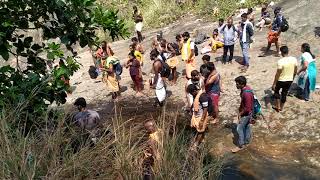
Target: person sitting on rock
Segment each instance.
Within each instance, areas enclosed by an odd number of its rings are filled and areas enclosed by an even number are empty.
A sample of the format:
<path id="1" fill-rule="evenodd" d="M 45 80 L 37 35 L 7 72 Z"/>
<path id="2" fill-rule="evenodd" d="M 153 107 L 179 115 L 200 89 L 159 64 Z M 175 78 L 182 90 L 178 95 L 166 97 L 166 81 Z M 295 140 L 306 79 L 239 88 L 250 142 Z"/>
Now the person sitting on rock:
<path id="1" fill-rule="evenodd" d="M 203 54 L 207 54 L 205 53 L 211 52 L 215 53 L 217 50 L 218 49 L 223 47 L 224 46 L 223 39 L 220 38 L 218 29 L 214 29 L 212 36 L 207 43 L 208 44 L 204 46 L 201 52 Z"/>
<path id="2" fill-rule="evenodd" d="M 270 24 L 272 20 L 271 21 L 271 16 L 269 12 L 268 11 L 268 7 L 267 9 L 268 5 L 267 4 L 263 4 L 261 11 L 261 16 L 258 23 L 257 22 L 256 27 L 258 27 L 260 32 L 261 30 L 262 32 L 262 28 L 266 25 L 269 25 Z"/>

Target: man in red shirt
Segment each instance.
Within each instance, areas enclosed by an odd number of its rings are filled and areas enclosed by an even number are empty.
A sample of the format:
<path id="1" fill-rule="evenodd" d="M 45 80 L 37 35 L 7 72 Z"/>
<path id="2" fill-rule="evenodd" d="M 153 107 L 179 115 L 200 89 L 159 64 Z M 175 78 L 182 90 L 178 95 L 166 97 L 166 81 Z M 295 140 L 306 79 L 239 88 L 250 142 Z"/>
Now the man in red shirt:
<path id="1" fill-rule="evenodd" d="M 233 149 L 232 148 L 232 152 L 236 153 L 244 148 L 244 146 L 250 143 L 251 135 L 251 130 L 250 121 L 252 117 L 253 109 L 254 96 L 252 90 L 248 85 L 247 87 L 247 81 L 245 77 L 244 76 L 240 76 L 235 79 L 237 89 L 241 90 L 240 96 L 241 98 L 241 102 L 239 110 L 237 126 L 237 132 L 239 136 L 238 145 L 239 146 Z"/>

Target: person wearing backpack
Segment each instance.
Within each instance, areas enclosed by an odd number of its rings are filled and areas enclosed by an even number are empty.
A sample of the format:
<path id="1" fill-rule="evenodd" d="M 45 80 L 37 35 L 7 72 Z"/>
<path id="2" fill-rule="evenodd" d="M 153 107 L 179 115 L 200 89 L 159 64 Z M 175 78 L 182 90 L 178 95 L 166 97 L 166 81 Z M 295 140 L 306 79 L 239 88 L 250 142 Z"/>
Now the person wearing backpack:
<path id="1" fill-rule="evenodd" d="M 224 65 L 226 62 L 231 63 L 232 63 L 233 56 L 234 50 L 234 46 L 235 42 L 237 39 L 238 31 L 236 27 L 235 27 L 233 23 L 233 19 L 231 17 L 227 19 L 227 24 L 221 29 L 220 34 L 222 34 L 224 39 L 223 38 L 224 44 L 223 49 L 224 47 L 223 58 L 222 58 Z M 230 55 L 227 61 L 227 58 L 228 51 L 230 51 Z"/>
<path id="2" fill-rule="evenodd" d="M 239 108 L 238 119 L 236 123 L 237 125 L 237 132 L 239 137 L 237 147 L 230 150 L 234 153 L 235 153 L 241 150 L 247 145 L 250 143 L 251 137 L 251 128 L 250 121 L 251 123 L 254 108 L 253 103 L 254 105 L 254 96 L 252 90 L 247 84 L 247 80 L 244 76 L 240 76 L 235 79 L 237 89 L 240 89 L 241 91 L 240 95 L 241 99 L 240 107 Z"/>
<path id="3" fill-rule="evenodd" d="M 192 41 L 191 40 L 189 32 L 184 32 L 182 35 L 183 39 L 183 43 L 181 51 L 182 59 L 182 60 L 186 62 L 186 78 L 189 79 L 191 78 L 191 72 L 196 69 L 195 54 L 195 43 Z"/>
<path id="4" fill-rule="evenodd" d="M 274 11 L 275 18 L 274 19 L 270 27 L 270 31 L 268 32 L 268 36 L 267 41 L 268 39 L 268 43 L 265 53 L 259 56 L 260 57 L 264 57 L 270 50 L 271 46 L 273 43 L 275 44 L 277 53 L 276 56 L 280 56 L 281 55 L 279 43 L 279 38 L 282 31 L 281 27 L 284 22 L 284 18 L 281 12 L 281 7 L 276 7 Z"/>
<path id="5" fill-rule="evenodd" d="M 106 60 L 101 69 L 103 72 L 103 82 L 105 82 L 110 90 L 112 94 L 112 98 L 113 100 L 117 100 L 117 99 L 120 94 L 120 83 L 119 85 L 120 75 L 122 73 L 118 74 L 116 72 L 116 66 L 119 65 L 121 66 L 118 58 L 114 56 L 109 56 Z"/>
<path id="6" fill-rule="evenodd" d="M 248 17 L 246 13 L 243 13 L 241 16 L 241 22 L 239 30 L 240 44 L 243 56 L 243 62 L 242 60 L 243 70 L 247 70 L 249 67 L 249 53 L 250 45 L 252 42 L 252 37 L 254 34 L 253 25 L 248 19 Z"/>

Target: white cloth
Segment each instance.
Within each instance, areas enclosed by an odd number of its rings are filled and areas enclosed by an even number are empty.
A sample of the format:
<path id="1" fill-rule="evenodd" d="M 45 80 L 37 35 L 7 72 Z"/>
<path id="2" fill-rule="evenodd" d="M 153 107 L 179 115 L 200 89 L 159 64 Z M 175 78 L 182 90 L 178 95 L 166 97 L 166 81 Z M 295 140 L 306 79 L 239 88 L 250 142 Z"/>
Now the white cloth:
<path id="1" fill-rule="evenodd" d="M 195 45 L 193 41 L 191 41 L 190 44 L 190 49 L 194 50 Z M 186 53 L 187 51 L 188 53 L 188 47 L 187 43 L 184 43 L 183 47 Z"/>
<path id="2" fill-rule="evenodd" d="M 242 31 L 243 32 L 242 35 L 242 42 L 248 42 L 246 38 L 247 38 L 247 29 L 246 31 L 248 23 L 250 26 L 251 24 L 252 29 L 253 27 L 253 25 L 248 19 L 245 23 L 244 27 Z"/>
<path id="3" fill-rule="evenodd" d="M 204 80 L 201 78 L 200 77 L 199 83 L 195 84 L 200 90 L 202 88 L 204 84 Z M 190 104 L 193 104 L 194 99 L 193 94 L 192 96 L 189 92 L 187 95 L 188 101 L 189 99 Z M 190 78 L 187 82 L 187 87 L 192 84 L 194 84 Z"/>
<path id="4" fill-rule="evenodd" d="M 312 61 L 316 61 L 315 60 L 309 52 L 304 52 L 301 57 L 301 60 L 303 58 L 304 59 L 309 63 L 314 62 Z"/>
<path id="5" fill-rule="evenodd" d="M 143 22 L 138 22 L 140 23 L 136 23 L 135 28 L 136 31 L 141 32 L 143 27 Z"/>
<path id="6" fill-rule="evenodd" d="M 156 84 L 156 91 L 155 91 L 157 98 L 160 101 L 158 102 L 163 102 L 165 100 L 166 96 L 166 90 L 164 84 L 164 82 L 162 78 L 160 72 L 158 75 L 158 80 Z"/>
<path id="7" fill-rule="evenodd" d="M 206 54 L 211 52 L 212 50 L 213 49 L 209 46 L 205 46 L 205 47 L 201 49 L 201 54 Z"/>

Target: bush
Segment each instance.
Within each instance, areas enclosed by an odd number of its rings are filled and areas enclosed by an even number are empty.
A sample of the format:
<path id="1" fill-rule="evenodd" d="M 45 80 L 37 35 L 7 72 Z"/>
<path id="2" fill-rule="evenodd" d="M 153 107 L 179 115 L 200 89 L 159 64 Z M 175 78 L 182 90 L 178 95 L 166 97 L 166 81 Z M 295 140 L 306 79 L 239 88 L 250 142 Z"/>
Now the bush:
<path id="1" fill-rule="evenodd" d="M 126 179 L 133 179 L 142 178 L 142 174 L 143 170 L 142 166 L 143 152 L 145 145 L 146 136 L 144 134 L 142 120 L 134 124 L 131 120 L 126 120 L 119 116 L 115 116 L 112 123 L 112 136 L 108 133 L 103 133 L 95 146 L 91 146 L 81 132 L 74 127 L 68 125 L 67 117 L 64 113 L 58 112 L 53 114 L 58 117 L 57 125 L 36 130 L 37 133 L 24 136 L 21 132 L 10 129 L 7 123 L 12 120 L 9 115 L 16 112 L 8 111 L 3 111 L 0 117 L 0 176 L 6 179 L 92 179 L 100 178 L 103 179 L 114 179 L 118 177 L 122 177 Z M 209 154 L 208 147 L 203 146 L 198 153 L 192 153 L 188 150 L 191 138 L 190 133 L 185 129 L 185 125 L 178 121 L 178 113 L 164 113 L 157 121 L 159 126 L 163 131 L 163 148 L 160 152 L 162 158 L 161 162 L 157 161 L 154 166 L 155 179 L 173 179 L 177 178 L 182 179 L 186 178 L 191 179 L 212 179 L 219 175 L 222 165 L 222 161 L 213 157 Z M 107 132 L 110 124 L 103 124 L 103 132 Z M 51 121 L 50 116 L 44 115 L 46 123 Z"/>

